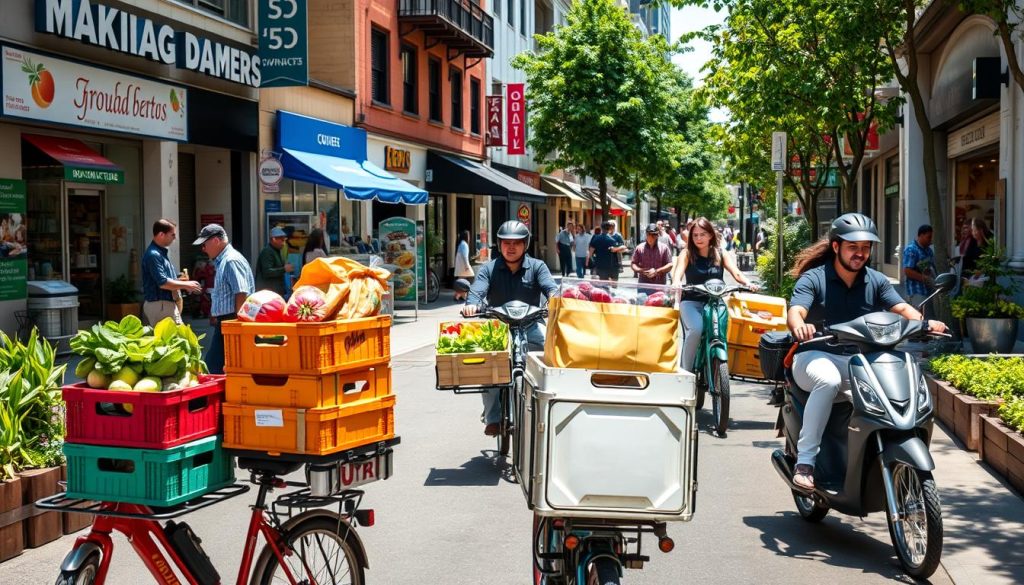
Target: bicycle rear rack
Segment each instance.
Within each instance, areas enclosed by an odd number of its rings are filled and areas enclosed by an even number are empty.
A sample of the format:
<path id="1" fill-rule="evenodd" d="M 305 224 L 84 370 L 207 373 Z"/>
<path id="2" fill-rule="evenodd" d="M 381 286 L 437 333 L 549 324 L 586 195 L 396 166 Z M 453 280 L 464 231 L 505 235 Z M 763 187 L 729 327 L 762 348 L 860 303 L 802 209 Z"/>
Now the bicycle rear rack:
<path id="1" fill-rule="evenodd" d="M 61 493 L 35 501 L 35 506 L 42 509 L 64 512 L 89 514 L 125 518 L 156 520 L 172 519 L 224 501 L 250 491 L 250 485 L 236 483 L 203 495 L 184 503 L 165 508 L 149 507 L 150 513 L 142 513 L 119 511 L 120 506 L 139 508 L 138 504 L 126 504 L 71 498 L 67 497 L 66 493 Z"/>

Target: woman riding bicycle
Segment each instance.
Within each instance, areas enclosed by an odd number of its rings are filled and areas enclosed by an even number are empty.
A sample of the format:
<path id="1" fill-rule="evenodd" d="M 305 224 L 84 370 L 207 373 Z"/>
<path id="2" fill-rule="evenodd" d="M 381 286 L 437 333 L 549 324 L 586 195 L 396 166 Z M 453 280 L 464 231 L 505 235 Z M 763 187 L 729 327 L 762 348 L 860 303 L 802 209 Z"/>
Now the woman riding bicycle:
<path id="1" fill-rule="evenodd" d="M 758 286 L 750 282 L 737 267 L 732 255 L 724 252 L 720 246 L 717 233 L 709 220 L 702 217 L 693 221 L 689 230 L 686 247 L 677 259 L 672 274 L 672 283 L 677 286 L 684 284 L 703 284 L 712 279 L 722 280 L 726 269 L 739 284 L 756 291 Z M 706 300 L 703 296 L 695 293 L 689 293 L 680 305 L 680 312 L 683 323 L 684 339 L 681 366 L 688 370 L 692 368 L 703 330 L 702 310 Z"/>
<path id="2" fill-rule="evenodd" d="M 518 300 L 533 306 L 541 306 L 542 296 L 550 298 L 556 294 L 558 288 L 545 263 L 526 254 L 531 234 L 529 228 L 519 221 L 511 220 L 502 224 L 497 233 L 500 256 L 480 268 L 469 292 L 467 302 L 462 311 L 464 317 L 474 316 L 483 302 L 490 306 L 499 306 L 513 300 Z M 485 435 L 494 436 L 499 432 L 501 413 L 498 388 L 491 388 L 481 394 L 484 408 Z M 543 349 L 545 334 L 539 321 L 528 330 L 527 336 L 531 350 Z"/>

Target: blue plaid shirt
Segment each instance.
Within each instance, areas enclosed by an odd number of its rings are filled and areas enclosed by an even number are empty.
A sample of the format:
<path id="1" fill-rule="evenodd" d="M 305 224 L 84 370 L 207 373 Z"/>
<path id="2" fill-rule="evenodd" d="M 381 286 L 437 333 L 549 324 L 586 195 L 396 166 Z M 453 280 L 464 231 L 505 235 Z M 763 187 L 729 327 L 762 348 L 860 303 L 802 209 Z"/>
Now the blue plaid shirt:
<path id="1" fill-rule="evenodd" d="M 903 252 L 902 260 L 904 268 L 908 268 L 916 270 L 926 275 L 933 274 L 934 260 L 934 254 L 931 248 L 922 249 L 915 239 L 908 244 Z M 924 282 L 919 281 L 906 278 L 905 288 L 908 296 L 917 295 L 922 295 L 927 296 L 929 293 L 928 289 Z"/>
<path id="2" fill-rule="evenodd" d="M 247 260 L 229 244 L 213 261 L 216 272 L 213 290 L 211 294 L 211 313 L 215 318 L 236 313 L 235 294 L 242 293 L 248 295 L 255 292 L 254 274 Z"/>

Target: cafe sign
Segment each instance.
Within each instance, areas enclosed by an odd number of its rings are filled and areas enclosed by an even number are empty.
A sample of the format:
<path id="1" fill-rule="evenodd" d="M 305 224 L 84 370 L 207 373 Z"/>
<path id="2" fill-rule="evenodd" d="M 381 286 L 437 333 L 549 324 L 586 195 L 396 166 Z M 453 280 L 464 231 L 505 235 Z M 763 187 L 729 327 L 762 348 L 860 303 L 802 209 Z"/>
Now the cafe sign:
<path id="1" fill-rule="evenodd" d="M 187 92 L 185 88 L 148 80 L 108 70 L 62 60 L 54 57 L 3 46 L 1 72 L 3 93 L 2 116 L 25 119 L 180 141 L 188 141 Z"/>
<path id="2" fill-rule="evenodd" d="M 395 147 L 385 146 L 385 170 L 404 173 L 408 173 L 411 167 L 411 151 L 394 148 Z"/>
<path id="3" fill-rule="evenodd" d="M 996 112 L 961 129 L 949 132 L 947 142 L 947 155 L 950 159 L 955 158 L 963 154 L 998 142 L 1000 138 L 1000 114 Z"/>

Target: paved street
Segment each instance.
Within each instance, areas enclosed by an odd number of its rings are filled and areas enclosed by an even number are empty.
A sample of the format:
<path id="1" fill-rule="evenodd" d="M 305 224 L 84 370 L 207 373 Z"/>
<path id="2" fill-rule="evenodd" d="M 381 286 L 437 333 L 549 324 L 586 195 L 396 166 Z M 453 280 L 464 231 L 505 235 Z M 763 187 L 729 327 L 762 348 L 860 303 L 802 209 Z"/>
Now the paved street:
<path id="1" fill-rule="evenodd" d="M 403 441 L 397 452 L 395 478 L 367 486 L 366 503 L 377 510 L 377 526 L 359 529 L 370 554 L 369 583 L 524 584 L 530 580 L 530 518 L 519 487 L 505 479 L 509 472 L 494 460 L 494 443 L 481 433 L 479 396 L 438 392 L 433 389 L 433 352 L 427 347 L 396 357 L 393 363 L 398 406 L 397 423 Z M 881 583 L 908 579 L 898 570 L 882 514 L 863 520 L 830 515 L 820 526 L 806 525 L 795 513 L 791 499 L 769 464 L 768 455 L 778 443 L 772 430 L 776 409 L 766 406 L 767 386 L 734 382 L 733 429 L 725 440 L 701 434 L 698 507 L 694 522 L 670 526 L 677 550 L 667 555 L 649 549 L 653 561 L 642 571 L 628 571 L 626 583 L 680 583 L 762 584 Z M 946 507 L 947 537 L 944 560 L 953 562 L 964 578 L 956 583 L 1020 582 L 1011 565 L 1021 559 L 1002 555 L 1007 566 L 970 567 L 978 552 L 1019 550 L 1019 525 L 999 518 L 999 504 L 1020 500 L 997 493 L 998 485 L 986 494 L 946 476 L 948 472 L 965 473 L 943 462 L 965 455 L 940 433 L 935 450 L 940 467 L 937 476 Z M 251 493 L 188 518 L 221 572 L 224 583 L 234 581 Z M 5 563 L 2 583 L 50 584 L 74 537 L 65 538 Z M 997 530 L 1017 530 L 1000 539 L 974 520 L 959 517 L 956 501 L 973 501 L 980 495 L 988 498 Z M 122 538 L 110 583 L 126 584 L 150 582 Z M 942 568 L 932 583 L 953 583 Z"/>

